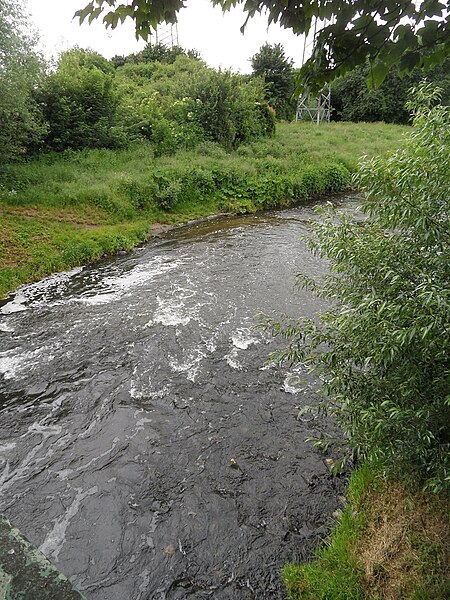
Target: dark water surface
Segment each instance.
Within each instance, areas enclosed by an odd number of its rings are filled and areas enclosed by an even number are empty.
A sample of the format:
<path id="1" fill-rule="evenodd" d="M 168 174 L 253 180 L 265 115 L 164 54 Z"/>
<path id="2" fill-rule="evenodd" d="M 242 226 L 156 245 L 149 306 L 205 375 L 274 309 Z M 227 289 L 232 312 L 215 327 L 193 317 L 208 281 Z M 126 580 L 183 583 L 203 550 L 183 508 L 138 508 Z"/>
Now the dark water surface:
<path id="1" fill-rule="evenodd" d="M 311 386 L 299 383 L 295 373 L 265 363 L 275 343 L 252 328 L 258 311 L 312 316 L 322 306 L 306 292 L 293 290 L 294 275 L 298 270 L 319 275 L 325 268 L 298 239 L 310 218 L 317 218 L 311 205 L 285 211 L 222 220 L 172 232 L 124 257 L 52 277 L 21 289 L 0 311 L 0 508 L 91 600 L 258 599 L 285 598 L 278 572 L 284 561 L 309 557 L 338 503 L 344 482 L 331 478 L 323 457 L 304 439 L 332 426 L 321 418 L 296 420 L 297 407 L 312 400 Z"/>

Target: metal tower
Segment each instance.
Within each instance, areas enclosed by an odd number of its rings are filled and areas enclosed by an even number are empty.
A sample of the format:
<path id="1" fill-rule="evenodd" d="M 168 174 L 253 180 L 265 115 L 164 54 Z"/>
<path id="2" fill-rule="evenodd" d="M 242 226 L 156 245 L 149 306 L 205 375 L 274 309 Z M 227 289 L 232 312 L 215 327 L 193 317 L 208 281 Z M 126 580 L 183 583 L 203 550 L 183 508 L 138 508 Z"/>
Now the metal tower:
<path id="1" fill-rule="evenodd" d="M 323 121 L 330 122 L 331 112 L 331 88 L 329 84 L 317 97 L 313 98 L 308 94 L 303 94 L 298 98 L 296 113 L 296 121 L 301 121 L 310 120 L 318 125 Z"/>
<path id="2" fill-rule="evenodd" d="M 155 44 L 159 44 L 164 46 L 168 48 L 172 48 L 179 45 L 178 34 L 178 28 L 177 23 L 171 24 L 163 23 L 156 28 L 155 33 Z"/>
<path id="3" fill-rule="evenodd" d="M 310 94 L 303 94 L 299 96 L 297 104 L 296 115 L 296 121 L 308 121 L 310 120 L 318 125 L 323 121 L 330 122 L 331 112 L 331 88 L 329 84 L 319 93 L 318 97 L 313 98 Z M 307 46 L 307 37 L 305 34 L 302 61 L 302 67 L 305 61 L 305 57 Z M 316 36 L 318 19 L 316 17 L 314 25 L 313 41 L 308 44 L 308 48 L 314 41 Z"/>

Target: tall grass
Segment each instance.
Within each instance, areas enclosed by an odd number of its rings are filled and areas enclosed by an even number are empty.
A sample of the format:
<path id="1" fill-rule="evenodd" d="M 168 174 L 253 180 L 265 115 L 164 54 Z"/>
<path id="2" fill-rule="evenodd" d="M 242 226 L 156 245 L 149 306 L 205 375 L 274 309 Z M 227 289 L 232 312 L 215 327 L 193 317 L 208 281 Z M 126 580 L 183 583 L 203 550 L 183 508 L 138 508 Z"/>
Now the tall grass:
<path id="1" fill-rule="evenodd" d="M 332 530 L 329 537 L 320 544 L 314 560 L 307 564 L 288 563 L 282 568 L 281 575 L 291 600 L 382 600 L 386 598 L 394 598 L 400 600 L 443 600 L 449 597 L 450 587 L 448 576 L 449 535 L 448 498 L 427 495 L 413 485 L 406 487 L 398 481 L 385 478 L 377 465 L 367 463 L 352 473 L 347 496 L 347 502 L 337 523 Z"/>
<path id="2" fill-rule="evenodd" d="M 0 297 L 21 283 L 39 278 L 49 273 L 93 260 L 104 254 L 130 248 L 146 237 L 152 223 L 176 223 L 220 212 L 251 212 L 277 206 L 286 206 L 310 197 L 347 188 L 361 154 L 376 155 L 396 148 L 405 129 L 395 125 L 333 123 L 319 127 L 305 123 L 279 124 L 275 136 L 240 146 L 237 151 L 227 153 L 219 144 L 206 141 L 193 150 L 179 152 L 171 156 L 155 157 L 150 143 L 142 142 L 122 150 L 101 149 L 42 154 L 33 159 L 0 167 Z"/>

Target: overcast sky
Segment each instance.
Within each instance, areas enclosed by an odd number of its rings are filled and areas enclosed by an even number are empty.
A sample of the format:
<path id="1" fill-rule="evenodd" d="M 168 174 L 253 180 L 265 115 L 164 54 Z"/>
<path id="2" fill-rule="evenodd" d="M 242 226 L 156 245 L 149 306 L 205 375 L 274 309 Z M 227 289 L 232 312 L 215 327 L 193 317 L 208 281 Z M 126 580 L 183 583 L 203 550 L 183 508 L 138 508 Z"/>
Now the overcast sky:
<path id="1" fill-rule="evenodd" d="M 179 44 L 187 49 L 196 48 L 201 54 L 203 58 L 210 66 L 228 68 L 236 71 L 251 72 L 249 60 L 259 49 L 263 43 L 280 43 L 284 46 L 286 55 L 294 60 L 295 66 L 301 66 L 304 40 L 290 32 L 274 25 L 267 29 L 267 20 L 263 17 L 256 17 L 248 23 L 245 34 L 240 34 L 240 26 L 244 23 L 245 18 L 241 9 L 236 9 L 224 15 L 219 7 L 214 8 L 209 0 L 187 0 L 187 7 L 180 12 L 178 30 Z M 114 30 L 106 30 L 101 22 L 79 25 L 77 19 L 72 20 L 74 12 L 87 4 L 89 0 L 28 0 L 28 9 L 31 14 L 31 18 L 41 34 L 41 43 L 47 57 L 56 56 L 62 51 L 75 45 L 85 48 L 89 47 L 109 58 L 117 54 L 127 54 L 138 51 L 144 46 L 144 42 L 135 40 L 133 24 L 128 20 Z"/>

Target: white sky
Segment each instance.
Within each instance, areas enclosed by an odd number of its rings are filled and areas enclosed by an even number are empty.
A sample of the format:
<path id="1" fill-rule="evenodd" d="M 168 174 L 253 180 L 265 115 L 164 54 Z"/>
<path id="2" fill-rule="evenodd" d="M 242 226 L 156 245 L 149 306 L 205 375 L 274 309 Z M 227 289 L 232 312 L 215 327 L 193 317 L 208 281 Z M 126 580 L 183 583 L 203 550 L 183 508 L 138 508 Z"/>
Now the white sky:
<path id="1" fill-rule="evenodd" d="M 249 22 L 244 35 L 240 34 L 240 26 L 244 23 L 245 18 L 241 9 L 236 9 L 224 15 L 220 8 L 212 6 L 210 0 L 187 0 L 187 7 L 180 12 L 178 28 L 179 44 L 187 49 L 196 48 L 208 64 L 214 67 L 230 68 L 235 71 L 250 72 L 251 68 L 249 60 L 259 49 L 263 43 L 282 43 L 286 56 L 293 59 L 296 66 L 301 66 L 304 39 L 273 24 L 268 30 L 266 17 L 256 17 Z M 28 10 L 35 25 L 41 36 L 41 44 L 47 57 L 56 57 L 62 51 L 75 45 L 85 48 L 90 48 L 109 58 L 117 54 L 127 54 L 139 51 L 145 45 L 143 41 L 136 41 L 133 25 L 129 19 L 114 30 L 106 30 L 101 21 L 79 26 L 78 19 L 72 20 L 75 11 L 85 6 L 89 0 L 28 0 Z"/>

